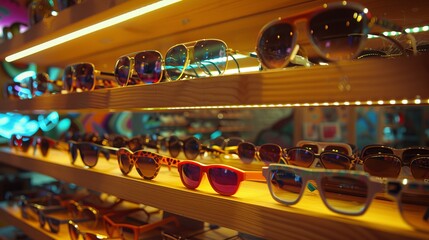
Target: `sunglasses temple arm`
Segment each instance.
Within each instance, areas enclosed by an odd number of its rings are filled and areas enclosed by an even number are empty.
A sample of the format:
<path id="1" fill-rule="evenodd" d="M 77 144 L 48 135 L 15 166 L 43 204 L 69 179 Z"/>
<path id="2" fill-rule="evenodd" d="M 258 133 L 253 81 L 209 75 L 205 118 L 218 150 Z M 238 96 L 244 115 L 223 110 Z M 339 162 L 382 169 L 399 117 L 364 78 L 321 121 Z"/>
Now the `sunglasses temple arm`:
<path id="1" fill-rule="evenodd" d="M 410 40 L 413 53 L 415 56 L 417 53 L 416 40 L 414 36 L 411 34 L 407 32 L 406 32 L 404 28 L 386 19 L 373 18 L 372 21 L 377 25 L 390 30 L 394 31 L 399 32 L 406 35 L 409 40 Z"/>
<path id="2" fill-rule="evenodd" d="M 171 170 L 171 166 L 178 167 L 178 163 L 181 161 L 178 159 L 162 156 L 160 157 L 162 157 L 160 161 L 160 163 L 167 166 L 169 170 L 170 172 Z"/>

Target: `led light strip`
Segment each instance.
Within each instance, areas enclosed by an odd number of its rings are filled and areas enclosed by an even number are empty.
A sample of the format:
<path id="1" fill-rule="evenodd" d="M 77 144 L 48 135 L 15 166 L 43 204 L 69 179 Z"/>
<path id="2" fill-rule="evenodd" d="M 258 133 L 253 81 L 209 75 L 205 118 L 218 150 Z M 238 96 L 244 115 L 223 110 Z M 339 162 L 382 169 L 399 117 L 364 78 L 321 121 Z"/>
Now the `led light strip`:
<path id="1" fill-rule="evenodd" d="M 16 53 L 10 55 L 5 58 L 5 61 L 10 62 L 20 59 L 33 54 L 47 49 L 72 40 L 91 33 L 100 30 L 120 23 L 128 20 L 145 14 L 167 6 L 182 1 L 180 0 L 163 0 L 131 11 L 109 19 L 67 34 L 57 38 L 48 41 L 37 45 Z"/>

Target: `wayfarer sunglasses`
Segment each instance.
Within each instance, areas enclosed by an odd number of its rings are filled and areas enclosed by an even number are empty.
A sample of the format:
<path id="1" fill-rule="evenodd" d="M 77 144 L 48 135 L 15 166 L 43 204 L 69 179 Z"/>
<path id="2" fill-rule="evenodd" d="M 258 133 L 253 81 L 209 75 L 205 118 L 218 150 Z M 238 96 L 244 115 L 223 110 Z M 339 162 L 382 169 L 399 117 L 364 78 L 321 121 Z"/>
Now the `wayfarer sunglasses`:
<path id="1" fill-rule="evenodd" d="M 114 76 L 113 73 L 98 71 L 92 63 L 87 63 L 83 62 L 81 63 L 77 63 L 66 66 L 63 73 L 63 88 L 66 92 L 70 92 L 77 91 L 77 92 L 94 90 L 96 88 L 110 88 L 115 86 L 114 80 L 106 79 L 97 79 L 96 76 Z"/>
<path id="2" fill-rule="evenodd" d="M 242 162 L 246 164 L 249 164 L 256 159 L 262 161 L 267 165 L 271 163 L 280 163 L 282 159 L 283 155 L 283 149 L 279 145 L 270 143 L 264 144 L 260 146 L 256 146 L 252 143 L 248 142 L 243 142 L 238 145 L 237 153 Z"/>
<path id="3" fill-rule="evenodd" d="M 429 148 L 425 147 L 412 147 L 400 149 L 396 149 L 388 146 L 380 145 L 367 145 L 361 150 L 360 159 L 361 162 L 365 171 L 374 176 L 383 177 L 397 178 L 399 175 L 403 166 L 406 166 L 410 168 L 412 176 L 416 179 L 429 179 Z"/>
<path id="4" fill-rule="evenodd" d="M 396 31 L 404 34 L 412 40 L 414 50 L 415 40 L 411 35 L 406 33 L 403 28 L 387 20 L 377 18 L 372 16 L 368 9 L 358 4 L 344 1 L 333 3 L 326 3 L 322 6 L 311 10 L 285 18 L 279 18 L 269 23 L 262 28 L 257 38 L 256 51 L 262 65 L 267 69 L 284 68 L 294 57 L 299 49 L 298 43 L 299 32 L 297 26 L 304 21 L 306 28 L 306 34 L 311 44 L 318 55 L 326 60 L 335 61 L 353 59 L 357 57 L 363 48 L 368 36 L 374 26 L 379 26 L 389 30 Z"/>
<path id="5" fill-rule="evenodd" d="M 200 184 L 202 180 L 204 173 L 206 173 L 210 184 L 213 189 L 219 194 L 227 196 L 234 195 L 237 191 L 241 182 L 247 180 L 264 181 L 261 171 L 244 171 L 240 169 L 225 165 L 221 164 L 213 164 L 207 165 L 197 162 L 189 160 L 179 161 L 178 168 L 179 173 L 182 182 L 185 187 L 191 189 L 196 189 Z"/>
<path id="6" fill-rule="evenodd" d="M 202 156 L 204 153 L 208 152 L 216 155 L 225 152 L 218 148 L 212 148 L 205 145 L 200 142 L 200 140 L 194 137 L 189 137 L 184 140 L 179 139 L 177 136 L 170 136 L 165 143 L 169 153 L 172 158 L 177 158 L 182 150 L 187 160 L 195 160 L 198 156 Z"/>
<path id="7" fill-rule="evenodd" d="M 113 147 L 105 146 L 90 142 L 76 142 L 69 140 L 69 153 L 71 157 L 71 163 L 74 165 L 78 155 L 78 152 L 85 167 L 91 168 L 95 166 L 98 162 L 99 156 L 101 152 L 107 161 L 110 159 L 110 154 L 115 153 L 118 149 Z"/>

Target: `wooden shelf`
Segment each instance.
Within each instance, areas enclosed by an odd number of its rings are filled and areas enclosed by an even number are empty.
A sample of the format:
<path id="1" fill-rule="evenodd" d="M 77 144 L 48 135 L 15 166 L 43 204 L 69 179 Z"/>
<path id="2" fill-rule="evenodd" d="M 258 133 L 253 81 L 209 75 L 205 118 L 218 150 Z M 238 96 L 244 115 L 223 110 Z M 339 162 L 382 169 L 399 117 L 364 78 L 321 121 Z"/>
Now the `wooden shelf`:
<path id="1" fill-rule="evenodd" d="M 99 90 L 88 92 L 43 96 L 27 100 L 20 100 L 8 99 L 0 101 L 0 111 L 68 111 L 91 111 L 95 110 L 106 111 L 122 111 L 126 110 L 143 111 L 158 111 L 170 108 L 177 109 L 210 108 L 216 106 L 228 109 L 235 107 L 251 107 L 255 105 L 264 105 L 268 107 L 275 107 L 279 104 L 288 104 L 292 106 L 316 103 L 322 105 L 326 102 L 331 104 L 349 101 L 352 105 L 356 100 L 365 104 L 370 99 L 375 106 L 378 100 L 382 100 L 386 103 L 391 100 L 413 100 L 420 97 L 423 104 L 428 104 L 429 74 L 429 55 L 422 55 L 402 58 L 343 62 L 330 66 L 320 66 L 308 68 L 303 67 L 276 71 L 250 73 L 162 83 L 151 85 L 141 85 Z M 350 86 L 350 91 L 341 91 L 339 85 L 345 78 Z"/>
<path id="2" fill-rule="evenodd" d="M 375 200 L 366 214 L 358 217 L 352 217 L 340 215 L 330 212 L 323 204 L 318 194 L 307 193 L 298 205 L 288 207 L 274 201 L 271 197 L 265 183 L 257 182 L 243 182 L 237 194 L 231 197 L 224 197 L 217 194 L 211 189 L 207 181 L 203 181 L 202 186 L 197 190 L 188 190 L 183 186 L 175 169 L 170 172 L 165 167 L 161 167 L 161 172 L 155 180 L 149 181 L 142 180 L 133 169 L 131 176 L 122 176 L 115 160 L 107 162 L 103 159 L 92 169 L 85 169 L 78 158 L 78 164 L 74 166 L 69 163 L 69 157 L 66 153 L 58 151 L 51 151 L 49 158 L 14 152 L 8 148 L 0 148 L 0 162 L 31 171 L 35 171 L 98 191 L 106 192 L 133 202 L 140 202 L 170 212 L 199 220 L 216 224 L 239 231 L 269 239 L 295 238 L 299 235 L 301 239 L 342 239 L 346 238 L 363 239 L 373 238 L 378 239 L 414 239 L 429 238 L 427 234 L 415 231 L 404 222 L 400 216 L 395 203 L 381 200 Z"/>

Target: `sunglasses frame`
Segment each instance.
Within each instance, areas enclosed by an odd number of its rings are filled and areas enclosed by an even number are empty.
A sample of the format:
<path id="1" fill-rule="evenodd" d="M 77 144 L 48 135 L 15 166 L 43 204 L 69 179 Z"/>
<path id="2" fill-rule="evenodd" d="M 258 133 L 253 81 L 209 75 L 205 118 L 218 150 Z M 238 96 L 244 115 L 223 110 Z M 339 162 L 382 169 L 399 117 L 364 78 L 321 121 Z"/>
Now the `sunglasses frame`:
<path id="1" fill-rule="evenodd" d="M 80 240 L 79 236 L 83 237 L 80 239 L 84 240 L 98 240 L 107 239 L 111 240 L 116 239 L 120 240 L 120 238 L 111 238 L 107 236 L 101 234 L 86 232 L 81 231 L 79 228 L 78 224 L 73 221 L 74 220 L 69 220 L 68 223 L 68 230 L 70 238 L 70 239 L 74 240 Z M 76 232 L 76 239 L 73 238 L 72 235 L 75 235 Z M 74 232 L 73 234 L 72 231 Z"/>
<path id="2" fill-rule="evenodd" d="M 209 152 L 215 154 L 215 155 L 224 153 L 224 151 L 218 148 L 212 148 L 204 144 L 202 144 L 198 138 L 192 136 L 182 140 L 175 136 L 171 136 L 165 141 L 167 149 L 170 155 L 174 158 L 178 157 L 180 155 L 180 151 L 182 151 L 185 156 L 188 160 L 195 160 L 198 156 L 202 157 L 205 152 Z M 186 144 L 191 141 L 195 141 L 198 145 L 198 152 L 199 152 L 195 157 L 190 155 L 190 153 L 186 154 L 185 148 Z M 176 141 L 173 143 L 176 143 L 180 145 L 179 147 L 180 149 L 177 155 L 172 153 L 170 146 L 170 140 L 173 139 Z"/>
<path id="3" fill-rule="evenodd" d="M 314 141 L 300 140 L 302 141 L 298 141 L 296 145 L 298 147 L 303 147 L 313 151 L 314 153 L 313 149 L 306 147 L 306 145 L 314 145 L 318 147 L 318 152 L 315 154 L 320 154 L 326 150 L 324 149 L 331 146 L 334 147 L 338 147 L 343 148 L 347 150 L 347 154 L 343 153 L 342 154 L 350 156 L 352 156 L 354 155 L 356 151 L 356 147 L 353 145 L 345 143 L 339 142 L 322 142 Z"/>
<path id="4" fill-rule="evenodd" d="M 89 91 L 95 90 L 97 86 L 101 86 L 101 84 L 99 84 L 99 80 L 95 77 L 98 76 L 102 75 L 109 76 L 114 76 L 114 73 L 106 72 L 99 71 L 95 69 L 95 65 L 91 63 L 87 62 L 78 62 L 80 63 L 76 63 L 68 65 L 64 68 L 62 80 L 63 82 L 63 90 L 64 90 L 68 93 L 74 92 Z M 77 86 L 82 84 L 77 80 L 76 73 L 76 67 L 80 65 L 84 65 L 89 66 L 92 68 L 92 83 L 90 87 L 85 87 Z M 109 80 L 99 79 L 102 80 L 103 86 L 105 88 L 109 88 L 115 86 L 111 83 L 114 81 Z M 70 73 L 71 83 L 69 87 L 66 78 L 68 77 L 66 73 L 69 68 Z"/>
<path id="5" fill-rule="evenodd" d="M 222 164 L 211 164 L 207 165 L 202 163 L 190 160 L 184 160 L 179 162 L 178 167 L 179 174 L 182 182 L 185 187 L 189 189 L 194 189 L 198 188 L 202 181 L 204 175 L 206 175 L 213 190 L 220 194 L 220 195 L 229 196 L 233 195 L 237 192 L 242 181 L 250 180 L 251 181 L 265 181 L 261 171 L 244 171 L 240 169 L 230 166 Z M 215 186 L 212 182 L 211 177 L 208 173 L 210 169 L 214 168 L 219 168 L 227 170 L 233 172 L 237 175 L 237 186 L 234 192 L 228 194 L 219 190 Z M 198 166 L 200 170 L 200 174 L 198 183 L 195 187 L 191 187 L 186 184 L 184 178 L 182 171 L 185 165 L 189 165 Z"/>
<path id="6" fill-rule="evenodd" d="M 268 143 L 257 146 L 254 144 L 250 142 L 243 142 L 237 145 L 237 154 L 242 162 L 245 164 L 250 164 L 254 161 L 252 160 L 248 162 L 242 158 L 243 154 L 240 154 L 240 147 L 246 144 L 253 147 L 254 154 L 253 159 L 259 160 L 260 161 L 267 165 L 271 163 L 279 163 L 282 161 L 284 161 L 284 155 L 283 157 L 284 151 L 284 149 L 278 145 L 273 143 Z M 265 161 L 265 160 L 261 158 L 260 151 L 264 146 L 271 146 L 277 148 L 279 151 L 279 156 L 277 161 L 275 162 Z"/>
<path id="7" fill-rule="evenodd" d="M 76 159 L 77 161 L 78 152 L 84 166 L 88 168 L 92 168 L 96 166 L 98 162 L 100 152 L 101 153 L 102 153 L 107 161 L 111 160 L 110 159 L 110 155 L 112 152 L 117 153 L 115 152 L 119 150 L 117 148 L 106 146 L 101 145 L 91 142 L 78 142 L 71 140 L 68 141 L 69 146 L 68 153 L 69 151 L 71 164 L 75 165 Z M 96 157 L 93 165 L 91 165 L 86 162 L 85 163 L 85 158 L 79 146 L 83 146 L 84 145 L 88 145 L 94 148 L 96 148 L 95 151 L 95 157 Z M 74 155 L 72 151 L 74 145 L 76 150 L 75 156 L 72 155 Z"/>
<path id="8" fill-rule="evenodd" d="M 302 197 L 307 186 L 311 181 L 315 181 L 321 198 L 326 207 L 333 212 L 346 215 L 356 216 L 364 214 L 367 210 L 376 194 L 381 192 L 385 189 L 383 183 L 371 179 L 369 174 L 361 171 L 345 170 L 319 169 L 313 169 L 281 164 L 271 164 L 268 166 L 262 168 L 262 171 L 273 199 L 280 203 L 287 205 L 293 205 L 299 202 Z M 366 183 L 368 191 L 367 194 L 367 198 L 361 210 L 357 212 L 344 212 L 331 207 L 327 201 L 324 191 L 321 187 L 321 179 L 326 176 L 331 177 L 335 176 L 344 177 L 349 177 Z M 298 197 L 293 201 L 288 201 L 278 198 L 274 193 L 271 180 L 272 171 L 283 170 L 300 176 L 302 180 L 302 185 Z"/>
<path id="9" fill-rule="evenodd" d="M 382 155 L 389 155 L 391 154 L 397 156 L 401 161 L 402 166 L 410 166 L 411 163 L 413 159 L 420 156 L 429 155 L 429 147 L 421 147 L 415 146 L 417 147 L 411 147 L 403 148 L 399 149 L 384 145 L 380 144 L 372 144 L 364 147 L 361 151 L 359 157 L 359 158 L 363 164 L 365 160 L 368 156 L 374 155 L 378 155 L 376 154 L 369 154 L 365 156 L 364 155 L 365 151 L 371 148 L 379 148 L 386 149 L 391 151 L 391 153 L 379 153 Z M 404 152 L 409 151 L 411 150 L 415 150 L 419 151 L 420 150 L 424 150 L 428 152 L 428 154 L 421 154 L 423 155 L 418 154 L 417 155 L 411 158 L 409 163 L 403 161 L 403 156 Z"/>

